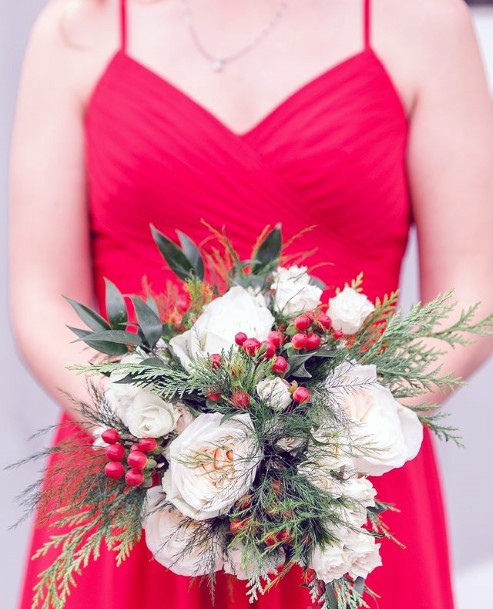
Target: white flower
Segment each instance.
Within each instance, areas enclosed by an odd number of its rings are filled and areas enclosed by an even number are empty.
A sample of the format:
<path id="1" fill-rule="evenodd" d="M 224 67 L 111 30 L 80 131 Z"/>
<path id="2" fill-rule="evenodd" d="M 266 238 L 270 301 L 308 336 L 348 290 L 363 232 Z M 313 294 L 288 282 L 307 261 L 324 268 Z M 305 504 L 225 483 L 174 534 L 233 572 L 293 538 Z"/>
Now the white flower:
<path id="1" fill-rule="evenodd" d="M 376 543 L 375 538 L 365 533 L 361 533 L 352 531 L 345 540 L 345 547 L 344 549 L 349 565 L 348 571 L 350 576 L 355 579 L 359 577 L 366 579 L 369 574 L 376 568 L 382 565 L 382 562 L 379 550 L 381 544 Z"/>
<path id="2" fill-rule="evenodd" d="M 258 303 L 255 297 L 239 286 L 234 286 L 224 296 L 216 299 L 206 306 L 202 314 L 191 329 L 180 335 L 173 337 L 169 344 L 185 369 L 190 369 L 193 360 L 198 357 L 204 358 L 211 354 L 220 353 L 224 350 L 228 350 L 235 345 L 235 335 L 240 331 L 244 332 L 250 338 L 265 339 L 273 325 L 274 319 L 267 307 Z"/>
<path id="3" fill-rule="evenodd" d="M 328 584 L 342 577 L 348 572 L 350 565 L 347 554 L 341 541 L 332 545 L 325 546 L 323 550 L 320 546 L 315 547 L 310 565 L 316 573 L 317 578 Z"/>
<path id="4" fill-rule="evenodd" d="M 168 500 L 184 514 L 197 520 L 204 520 L 226 513 L 236 500 L 247 493 L 253 481 L 261 456 L 259 448 L 253 434 L 253 427 L 249 414 L 245 413 L 234 417 L 221 424 L 224 415 L 217 413 L 200 415 L 169 445 L 169 469 L 163 476 L 162 484 Z"/>
<path id="5" fill-rule="evenodd" d="M 343 495 L 361 504 L 364 508 L 373 507 L 375 506 L 375 499 L 377 492 L 370 480 L 364 477 L 357 477 L 353 476 L 343 482 Z"/>
<path id="6" fill-rule="evenodd" d="M 301 448 L 305 443 L 304 438 L 298 437 L 284 437 L 277 441 L 276 444 L 277 447 L 287 452 L 295 452 Z"/>
<path id="7" fill-rule="evenodd" d="M 272 287 L 275 291 L 274 304 L 276 310 L 288 316 L 307 310 L 315 309 L 320 303 L 320 300 L 323 290 L 315 285 L 310 284 L 310 277 L 307 272 L 307 267 L 291 266 L 293 267 L 279 267 L 273 274 L 273 282 Z"/>
<path id="8" fill-rule="evenodd" d="M 391 470 L 402 466 L 418 454 L 423 438 L 423 428 L 416 414 L 398 403 L 389 390 L 378 383 L 375 366 L 361 366 L 345 362 L 336 368 L 326 382 L 328 389 L 339 394 L 340 405 L 347 416 L 353 423 L 351 434 L 355 445 L 354 454 L 354 467 L 360 473 L 375 476 L 381 475 Z"/>
<path id="9" fill-rule="evenodd" d="M 105 395 L 108 404 L 115 414 L 123 421 L 125 421 L 125 414 L 127 409 L 130 405 L 137 394 L 141 389 L 137 386 L 131 383 L 126 383 L 116 382 L 122 380 L 129 375 L 126 371 L 116 369 L 110 375 L 108 385 Z M 122 365 L 129 364 L 137 364 L 143 362 L 143 356 L 136 352 L 132 352 L 122 357 L 119 363 Z"/>
<path id="10" fill-rule="evenodd" d="M 171 403 L 165 402 L 158 396 L 146 389 L 140 389 L 127 409 L 125 414 L 124 421 L 133 435 L 140 438 L 144 438 L 148 437 L 155 438 L 164 437 L 171 433 L 176 427 L 180 414 Z"/>
<path id="11" fill-rule="evenodd" d="M 367 317 L 376 309 L 364 294 L 360 294 L 350 287 L 346 286 L 343 290 L 329 301 L 328 314 L 332 321 L 332 325 L 335 330 L 341 331 L 345 334 L 352 335 L 359 331 Z"/>
<path id="12" fill-rule="evenodd" d="M 181 402 L 177 402 L 174 406 L 176 411 L 178 415 L 178 419 L 176 425 L 175 431 L 179 434 L 181 433 L 192 423 L 195 418 L 193 414 L 189 408 Z"/>
<path id="13" fill-rule="evenodd" d="M 284 411 L 292 402 L 292 396 L 289 390 L 289 384 L 284 380 L 278 377 L 273 378 L 266 378 L 260 381 L 257 385 L 256 389 L 258 396 L 273 409 L 277 411 Z"/>
<path id="14" fill-rule="evenodd" d="M 184 516 L 177 510 L 168 504 L 160 508 L 165 502 L 165 496 L 157 486 L 147 491 L 146 512 L 143 522 L 146 542 L 156 561 L 176 574 L 187 576 L 199 576 L 209 574 L 212 562 L 215 571 L 221 570 L 223 566 L 222 548 L 223 540 L 211 539 L 206 543 L 192 548 L 190 542 L 198 524 L 189 521 L 187 525 L 183 525 Z"/>
<path id="15" fill-rule="evenodd" d="M 254 578 L 264 577 L 268 574 L 272 573 L 284 564 L 285 556 L 284 551 L 281 549 L 270 553 L 265 557 L 262 566 L 252 561 L 245 564 L 245 547 L 242 542 L 235 540 L 231 544 L 227 549 L 224 570 L 227 573 L 233 574 L 238 580 L 248 580 Z"/>

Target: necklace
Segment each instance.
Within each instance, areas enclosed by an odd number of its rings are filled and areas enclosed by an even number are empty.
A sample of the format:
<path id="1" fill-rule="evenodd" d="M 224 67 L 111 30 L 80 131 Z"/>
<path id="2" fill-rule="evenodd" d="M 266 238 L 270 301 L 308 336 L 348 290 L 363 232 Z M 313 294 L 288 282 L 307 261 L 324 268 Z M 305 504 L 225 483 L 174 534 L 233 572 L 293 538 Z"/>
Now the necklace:
<path id="1" fill-rule="evenodd" d="M 252 50 L 262 42 L 272 31 L 278 23 L 287 8 L 289 0 L 282 0 L 272 18 L 265 26 L 250 42 L 233 54 L 222 56 L 216 56 L 209 52 L 202 44 L 197 34 L 194 18 L 191 6 L 190 0 L 182 0 L 185 10 L 186 21 L 191 38 L 196 48 L 201 55 L 210 62 L 212 69 L 217 72 L 221 72 L 228 64 L 235 60 L 240 58 Z"/>

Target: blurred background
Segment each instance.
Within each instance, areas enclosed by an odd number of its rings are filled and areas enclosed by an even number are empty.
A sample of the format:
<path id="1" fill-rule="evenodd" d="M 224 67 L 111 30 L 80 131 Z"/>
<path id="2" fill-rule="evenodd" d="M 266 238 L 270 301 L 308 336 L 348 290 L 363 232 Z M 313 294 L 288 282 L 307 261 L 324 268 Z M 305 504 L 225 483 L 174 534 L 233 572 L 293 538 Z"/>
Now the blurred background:
<path id="1" fill-rule="evenodd" d="M 493 486 L 491 482 L 491 430 L 493 426 L 493 411 L 491 407 L 491 380 L 493 376 L 493 361 L 471 379 L 469 385 L 449 401 L 447 407 L 452 414 L 452 422 L 460 428 L 466 444 L 466 450 L 450 445 L 438 446 L 448 509 L 453 554 L 455 583 L 459 609 L 493 609 L 493 529 L 490 524 L 493 513 Z M 2 391 L 1 408 L 3 433 L 1 447 L 1 464 L 13 463 L 40 448 L 47 440 L 39 439 L 28 443 L 27 438 L 34 432 L 55 422 L 58 414 L 57 408 L 33 381 L 18 359 L 9 330 L 7 314 L 7 253 L 6 249 L 7 205 L 7 172 L 9 139 L 21 61 L 30 26 L 46 0 L 22 0 L 15 2 L 2 0 L 0 8 L 0 174 L 0 387 Z M 19 514 L 13 498 L 38 476 L 38 467 L 32 465 L 15 472 L 0 470 L 0 549 L 0 568 L 2 587 L 0 606 L 4 609 L 15 609 L 18 591 L 27 554 L 30 526 L 28 522 L 13 530 L 8 529 L 17 519 Z M 480 0 L 471 4 L 493 96 L 493 1 Z M 418 285 L 415 236 L 411 240 L 404 268 L 402 298 L 405 307 L 416 301 Z M 417 599 L 416 609 L 427 609 L 422 600 Z M 36 315 L 36 303 L 33 302 L 32 315 Z"/>

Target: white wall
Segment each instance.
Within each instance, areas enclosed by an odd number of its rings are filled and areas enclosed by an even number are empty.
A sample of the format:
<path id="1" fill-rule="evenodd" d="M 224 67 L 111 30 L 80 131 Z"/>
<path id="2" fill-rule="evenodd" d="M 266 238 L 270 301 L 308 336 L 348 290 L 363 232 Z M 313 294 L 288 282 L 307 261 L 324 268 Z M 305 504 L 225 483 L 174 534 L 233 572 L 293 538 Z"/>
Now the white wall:
<path id="1" fill-rule="evenodd" d="M 493 375 L 493 361 L 472 379 L 470 385 L 451 400 L 449 405 L 454 421 L 461 429 L 467 445 L 466 450 L 440 445 L 439 450 L 449 511 L 460 609 L 490 609 L 493 596 L 493 536 L 491 525 L 493 498 L 493 485 L 486 480 L 491 480 L 490 431 L 493 426 L 493 412 L 490 406 L 490 382 Z M 27 445 L 26 438 L 38 429 L 55 421 L 57 410 L 24 370 L 16 355 L 9 332 L 6 311 L 6 254 L 7 194 L 6 175 L 9 135 L 21 58 L 29 28 L 35 15 L 44 4 L 44 0 L 3 0 L 0 9 L 0 210 L 0 381 L 3 431 L 1 445 L 2 463 L 10 463 L 26 456 L 42 444 L 42 439 Z M 15 521 L 17 514 L 12 498 L 36 477 L 36 467 L 26 467 L 16 473 L 0 471 L 0 483 L 2 502 L 0 517 L 0 561 L 2 609 L 14 609 L 22 572 L 29 527 L 24 525 L 14 531 L 7 530 L 8 525 Z M 493 9 L 475 9 L 476 21 L 488 62 L 491 81 L 493 86 Z M 417 287 L 415 244 L 413 239 L 406 261 L 403 284 L 403 303 L 408 304 L 416 299 Z M 36 315 L 35 301 L 32 314 Z"/>

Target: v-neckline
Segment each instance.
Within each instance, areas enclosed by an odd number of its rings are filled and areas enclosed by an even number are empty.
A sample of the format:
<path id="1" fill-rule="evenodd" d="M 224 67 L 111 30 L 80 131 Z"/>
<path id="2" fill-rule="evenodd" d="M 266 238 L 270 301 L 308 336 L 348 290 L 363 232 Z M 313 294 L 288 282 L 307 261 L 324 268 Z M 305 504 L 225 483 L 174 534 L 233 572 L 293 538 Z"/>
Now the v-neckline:
<path id="1" fill-rule="evenodd" d="M 121 49 L 114 54 L 93 90 L 86 107 L 90 107 L 95 92 L 99 85 L 116 61 L 125 61 L 136 68 L 162 86 L 166 87 L 185 102 L 193 107 L 209 120 L 213 122 L 223 130 L 239 140 L 246 140 L 271 121 L 277 115 L 286 109 L 297 99 L 322 81 L 333 76 L 342 69 L 367 57 L 375 61 L 382 69 L 396 96 L 405 119 L 407 121 L 406 111 L 402 99 L 385 67 L 371 47 L 365 47 L 360 51 L 351 55 L 325 70 L 318 75 L 310 79 L 291 92 L 260 118 L 249 128 L 242 131 L 238 131 L 231 127 L 213 111 L 165 77 Z"/>

